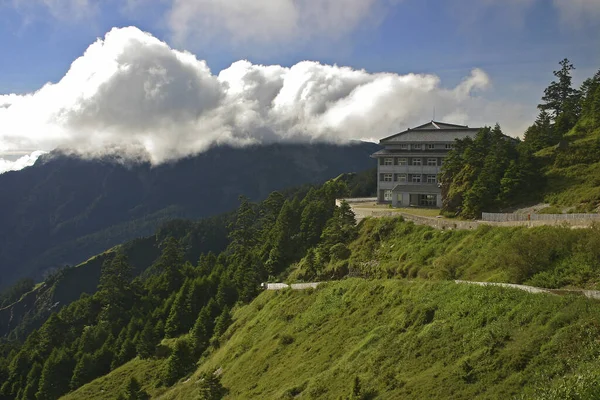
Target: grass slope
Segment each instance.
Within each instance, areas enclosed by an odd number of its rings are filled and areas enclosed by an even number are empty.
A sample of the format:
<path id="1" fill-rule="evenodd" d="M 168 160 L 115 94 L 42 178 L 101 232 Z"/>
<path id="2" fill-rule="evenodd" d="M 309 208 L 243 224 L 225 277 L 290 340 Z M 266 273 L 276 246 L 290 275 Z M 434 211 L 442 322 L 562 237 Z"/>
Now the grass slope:
<path id="1" fill-rule="evenodd" d="M 600 289 L 600 225 L 589 229 L 572 229 L 568 227 L 541 226 L 532 228 L 522 227 L 501 227 L 481 226 L 475 230 L 439 230 L 405 221 L 400 218 L 365 219 L 361 224 L 358 238 L 349 245 L 350 257 L 346 260 L 333 261 L 324 267 L 323 278 L 333 275 L 342 276 L 344 272 L 370 278 L 402 277 L 411 279 L 416 277 L 436 280 L 459 279 L 516 283 L 522 283 L 552 288 L 578 287 L 592 289 Z M 302 275 L 301 271 L 295 271 L 292 276 Z"/>
<path id="2" fill-rule="evenodd" d="M 600 204 L 600 129 L 591 129 L 586 121 L 582 121 L 579 125 L 572 129 L 565 137 L 567 145 L 561 146 L 554 146 L 543 149 L 536 155 L 545 163 L 544 173 L 547 179 L 547 189 L 544 195 L 544 200 L 556 206 L 563 207 L 575 212 L 598 212 Z"/>
<path id="3" fill-rule="evenodd" d="M 315 291 L 264 292 L 251 304 L 237 310 L 234 323 L 222 339 L 223 345 L 204 361 L 195 375 L 161 395 L 161 399 L 186 399 L 195 397 L 197 376 L 202 372 L 222 368 L 222 383 L 230 390 L 228 398 L 278 399 L 285 398 L 331 399 L 346 398 L 350 395 L 354 378 L 359 376 L 364 391 L 380 399 L 463 398 L 591 398 L 599 395 L 598 376 L 600 345 L 597 340 L 600 328 L 597 318 L 600 304 L 580 298 L 534 295 L 514 290 L 493 287 L 485 288 L 441 282 L 385 280 L 371 281 L 350 279 L 341 282 L 331 283 Z"/>

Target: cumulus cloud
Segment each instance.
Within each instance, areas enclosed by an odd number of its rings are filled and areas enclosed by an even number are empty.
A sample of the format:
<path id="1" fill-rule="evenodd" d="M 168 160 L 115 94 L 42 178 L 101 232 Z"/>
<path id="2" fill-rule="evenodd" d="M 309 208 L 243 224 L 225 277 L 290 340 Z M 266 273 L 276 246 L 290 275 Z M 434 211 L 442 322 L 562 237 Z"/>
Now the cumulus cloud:
<path id="1" fill-rule="evenodd" d="M 445 88 L 437 76 L 429 74 L 370 73 L 366 71 L 305 61 L 289 67 L 257 65 L 240 60 L 218 74 L 212 73 L 205 62 L 190 53 L 173 50 L 166 44 L 135 27 L 112 30 L 88 48 L 59 82 L 47 84 L 36 92 L 24 95 L 0 95 L 0 154 L 31 149 L 50 150 L 60 146 L 91 157 L 119 151 L 129 157 L 144 157 L 155 163 L 176 159 L 203 151 L 213 144 L 228 143 L 239 145 L 285 141 L 305 142 L 324 141 L 341 143 L 356 139 L 375 140 L 428 119 L 434 106 L 438 119 L 473 125 L 501 123 L 509 133 L 519 134 L 533 116 L 525 114 L 521 105 L 486 101 L 481 92 L 489 88 L 492 82 L 484 71 L 476 68 L 455 87 Z"/>
<path id="2" fill-rule="evenodd" d="M 12 171 L 17 171 L 29 166 L 32 166 L 40 156 L 46 153 L 45 151 L 35 151 L 30 154 L 25 155 L 13 161 L 8 159 L 0 158 L 0 174 L 5 172 Z"/>
<path id="3" fill-rule="evenodd" d="M 328 40 L 334 40 L 353 31 L 362 23 L 370 21 L 376 25 L 388 4 L 399 2 L 399 0 L 256 0 L 173 0 L 169 16 L 169 25 L 177 42 L 208 41 L 218 37 L 221 41 L 228 41 L 235 45 L 260 44 L 276 45 L 293 43 L 297 44 L 316 37 Z"/>

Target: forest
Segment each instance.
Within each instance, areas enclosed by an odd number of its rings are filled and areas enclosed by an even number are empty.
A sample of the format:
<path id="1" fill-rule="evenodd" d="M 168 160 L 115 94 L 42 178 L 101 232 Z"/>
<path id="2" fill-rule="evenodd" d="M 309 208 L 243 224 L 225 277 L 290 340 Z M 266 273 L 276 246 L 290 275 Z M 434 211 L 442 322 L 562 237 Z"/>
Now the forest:
<path id="1" fill-rule="evenodd" d="M 525 132 L 522 140 L 506 136 L 498 125 L 484 128 L 473 138 L 458 140 L 443 166 L 440 178 L 443 197 L 443 213 L 448 216 L 458 216 L 466 218 L 479 218 L 482 211 L 490 212 L 506 210 L 511 207 L 538 201 L 547 201 L 554 204 L 554 212 L 563 207 L 570 207 L 569 212 L 593 212 L 600 203 L 600 197 L 597 164 L 600 160 L 600 71 L 584 81 L 579 89 L 573 88 L 571 75 L 574 67 L 567 58 L 559 63 L 561 68 L 554 72 L 555 78 L 546 89 L 538 107 L 540 111 L 536 121 Z"/>

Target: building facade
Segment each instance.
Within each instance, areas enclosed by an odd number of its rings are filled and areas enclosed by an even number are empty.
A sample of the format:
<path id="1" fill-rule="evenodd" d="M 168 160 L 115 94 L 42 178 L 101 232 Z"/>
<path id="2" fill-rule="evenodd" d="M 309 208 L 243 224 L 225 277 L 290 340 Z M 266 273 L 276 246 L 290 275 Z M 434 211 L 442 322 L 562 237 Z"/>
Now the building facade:
<path id="1" fill-rule="evenodd" d="M 425 124 L 393 135 L 380 140 L 380 145 L 385 147 L 371 156 L 377 160 L 378 169 L 377 174 L 378 184 L 377 195 L 379 203 L 390 204 L 395 207 L 406 207 L 413 206 L 442 208 L 441 190 L 437 180 L 444 159 L 452 148 L 456 139 L 463 139 L 467 137 L 474 137 L 480 128 L 470 128 L 466 126 L 431 121 Z"/>

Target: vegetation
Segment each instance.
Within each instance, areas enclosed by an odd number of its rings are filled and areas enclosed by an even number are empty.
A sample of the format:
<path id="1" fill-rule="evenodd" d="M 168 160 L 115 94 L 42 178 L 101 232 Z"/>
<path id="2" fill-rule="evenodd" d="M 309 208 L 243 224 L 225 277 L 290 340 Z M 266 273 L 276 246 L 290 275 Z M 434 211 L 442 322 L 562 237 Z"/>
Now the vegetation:
<path id="1" fill-rule="evenodd" d="M 456 279 L 517 283 L 550 288 L 577 288 L 600 289 L 600 225 L 587 229 L 572 229 L 568 227 L 541 226 L 537 227 L 494 227 L 483 225 L 475 230 L 439 230 L 405 221 L 401 218 L 365 219 L 361 224 L 356 239 L 346 245 L 344 254 L 326 259 L 314 256 L 311 252 L 293 267 L 290 279 L 314 281 L 351 276 L 358 276 L 371 279 L 394 277 L 412 279 L 418 278 L 439 280 Z"/>
<path id="2" fill-rule="evenodd" d="M 458 285 L 451 282 L 411 282 L 398 280 L 372 281 L 349 279 L 341 282 L 329 283 L 313 291 L 265 292 L 249 305 L 239 308 L 228 331 L 230 339 L 205 360 L 189 382 L 179 384 L 160 394 L 163 399 L 193 398 L 199 379 L 217 368 L 223 371 L 221 377 L 224 386 L 230 390 L 227 398 L 293 399 L 298 397 L 310 399 L 400 399 L 445 398 L 459 399 L 486 398 L 587 399 L 597 398 L 600 393 L 598 384 L 600 344 L 597 340 L 600 328 L 596 317 L 600 306 L 586 299 L 545 295 L 534 295 L 511 289 Z"/>
<path id="3" fill-rule="evenodd" d="M 22 343 L 18 338 L 0 343 L 0 398 L 26 399 L 34 395 L 36 399 L 55 399 L 113 371 L 117 372 L 120 366 L 136 358 L 150 362 L 159 359 L 160 369 L 152 388 L 147 387 L 145 378 L 134 377 L 124 389 L 115 384 L 113 394 L 121 392 L 126 398 L 145 396 L 143 391 L 172 385 L 196 369 L 196 360 L 209 348 L 218 348 L 223 335 L 232 321 L 231 308 L 237 303 L 250 302 L 259 292 L 259 284 L 272 276 L 280 276 L 290 264 L 304 257 L 309 249 L 318 255 L 318 260 L 334 259 L 342 254 L 346 245 L 356 234 L 354 217 L 347 204 L 340 208 L 335 208 L 335 199 L 349 194 L 345 179 L 335 179 L 320 187 L 296 191 L 301 195 L 288 198 L 278 192 L 272 192 L 265 201 L 256 204 L 241 196 L 239 209 L 229 219 L 227 248 L 218 255 L 205 250 L 194 263 L 188 257 L 205 243 L 218 243 L 219 230 L 199 239 L 184 221 L 165 224 L 156 234 L 161 252 L 157 258 L 141 258 L 151 263 L 141 270 L 133 268 L 130 257 L 136 257 L 135 244 L 127 252 L 118 248 L 97 259 L 102 261 L 96 290 L 67 305 L 50 316 L 38 329 L 31 332 Z M 223 391 L 212 378 L 205 380 L 207 386 L 197 394 L 210 399 Z M 69 268 L 53 279 L 60 281 L 70 272 Z M 182 247 L 189 238 L 194 238 L 189 248 Z"/>
<path id="4" fill-rule="evenodd" d="M 484 128 L 472 139 L 458 140 L 443 166 L 440 178 L 444 198 L 443 211 L 449 215 L 457 215 L 468 218 L 479 218 L 482 211 L 497 211 L 523 203 L 544 200 L 556 206 L 567 207 L 574 212 L 595 212 L 600 204 L 600 71 L 585 81 L 579 89 L 572 88 L 571 72 L 575 67 L 566 59 L 560 62 L 561 69 L 553 72 L 556 78 L 545 90 L 539 107 L 540 113 L 534 124 L 526 130 L 523 140 L 512 140 L 502 134 L 500 127 Z"/>

